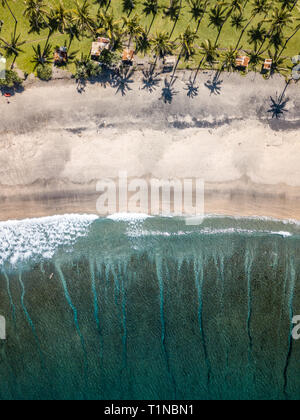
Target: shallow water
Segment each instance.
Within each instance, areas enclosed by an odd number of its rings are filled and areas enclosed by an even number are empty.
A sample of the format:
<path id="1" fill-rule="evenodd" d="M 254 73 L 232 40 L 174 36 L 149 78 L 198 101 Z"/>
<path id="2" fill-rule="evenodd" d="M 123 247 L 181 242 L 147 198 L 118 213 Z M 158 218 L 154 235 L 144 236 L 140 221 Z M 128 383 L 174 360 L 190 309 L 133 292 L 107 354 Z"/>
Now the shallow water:
<path id="1" fill-rule="evenodd" d="M 300 395 L 300 343 L 291 338 L 293 315 L 300 315 L 300 227 L 298 223 L 256 219 L 207 218 L 201 226 L 186 226 L 183 220 L 171 218 L 124 219 L 124 215 L 107 220 L 83 215 L 0 223 L 0 312 L 7 320 L 7 340 L 0 342 L 0 399 L 298 399 Z"/>

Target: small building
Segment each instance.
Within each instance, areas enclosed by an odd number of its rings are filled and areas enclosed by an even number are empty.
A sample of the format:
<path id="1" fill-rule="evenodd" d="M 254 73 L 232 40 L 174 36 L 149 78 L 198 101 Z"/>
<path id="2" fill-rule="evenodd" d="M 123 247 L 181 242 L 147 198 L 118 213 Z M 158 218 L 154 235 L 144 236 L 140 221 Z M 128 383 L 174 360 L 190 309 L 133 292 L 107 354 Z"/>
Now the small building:
<path id="1" fill-rule="evenodd" d="M 54 53 L 54 62 L 57 66 L 58 65 L 66 64 L 68 60 L 67 47 L 60 47 L 56 49 Z"/>
<path id="2" fill-rule="evenodd" d="M 132 64 L 134 60 L 134 51 L 129 49 L 124 49 L 122 56 L 122 62 L 125 64 L 133 65 Z"/>
<path id="3" fill-rule="evenodd" d="M 173 71 L 176 65 L 176 57 L 174 56 L 165 56 L 163 62 L 163 71 L 165 72 L 169 72 Z"/>
<path id="4" fill-rule="evenodd" d="M 91 58 L 94 59 L 98 59 L 100 56 L 103 50 L 109 50 L 110 46 L 110 41 L 108 38 L 98 37 L 96 41 L 92 43 L 91 54 Z"/>
<path id="5" fill-rule="evenodd" d="M 273 60 L 271 59 L 266 59 L 263 66 L 263 70 L 267 72 L 270 71 L 271 71 L 273 63 Z"/>
<path id="6" fill-rule="evenodd" d="M 247 69 L 249 65 L 250 59 L 248 56 L 238 56 L 236 59 L 236 67 L 239 68 Z"/>

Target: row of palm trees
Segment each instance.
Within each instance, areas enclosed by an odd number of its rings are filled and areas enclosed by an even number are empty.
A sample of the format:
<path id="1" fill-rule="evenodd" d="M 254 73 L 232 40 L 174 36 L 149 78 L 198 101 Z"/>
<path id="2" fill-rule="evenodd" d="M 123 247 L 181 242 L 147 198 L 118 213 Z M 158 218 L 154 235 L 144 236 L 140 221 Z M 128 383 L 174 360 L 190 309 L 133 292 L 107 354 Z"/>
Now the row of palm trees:
<path id="1" fill-rule="evenodd" d="M 174 74 L 181 60 L 188 62 L 199 52 L 201 56 L 198 68 L 198 72 L 203 65 L 211 65 L 221 61 L 220 71 L 234 69 L 236 58 L 245 39 L 252 45 L 252 51 L 248 51 L 251 65 L 256 68 L 266 53 L 273 59 L 273 71 L 281 70 L 285 60 L 283 55 L 289 43 L 296 35 L 300 29 L 297 0 L 198 0 L 170 0 L 168 5 L 162 6 L 160 0 L 122 0 L 123 17 L 119 19 L 115 15 L 111 0 L 74 0 L 72 8 L 66 8 L 62 0 L 58 0 L 53 8 L 47 0 L 25 0 L 24 15 L 30 26 L 30 32 L 38 34 L 46 30 L 48 34 L 44 48 L 34 47 L 35 61 L 41 64 L 48 62 L 51 49 L 48 44 L 55 33 L 67 34 L 69 38 L 69 48 L 75 38 L 79 40 L 85 37 L 93 38 L 97 35 L 104 34 L 110 38 L 113 52 L 121 50 L 126 42 L 129 46 L 134 45 L 135 51 L 145 55 L 151 53 L 156 55 L 155 63 L 166 55 L 177 53 L 178 59 Z M 14 56 L 12 67 L 25 42 L 17 32 L 18 22 L 9 3 L 13 0 L 1 0 L 2 4 L 10 10 L 15 22 L 14 30 L 9 39 L 0 38 L 0 47 L 8 57 Z M 228 23 L 237 33 L 237 40 L 235 44 L 226 48 L 220 48 L 223 30 Z M 162 31 L 152 34 L 152 29 L 159 14 L 173 23 L 171 31 Z M 201 40 L 199 36 L 200 28 L 204 23 L 216 30 L 217 36 L 212 40 Z M 183 12 L 190 17 L 187 27 L 175 40 L 173 35 Z M 143 18 L 136 12 L 140 10 L 145 17 L 151 17 L 148 27 L 142 25 Z M 92 1 L 97 4 L 97 12 Z M 136 9 L 140 5 L 142 9 Z"/>

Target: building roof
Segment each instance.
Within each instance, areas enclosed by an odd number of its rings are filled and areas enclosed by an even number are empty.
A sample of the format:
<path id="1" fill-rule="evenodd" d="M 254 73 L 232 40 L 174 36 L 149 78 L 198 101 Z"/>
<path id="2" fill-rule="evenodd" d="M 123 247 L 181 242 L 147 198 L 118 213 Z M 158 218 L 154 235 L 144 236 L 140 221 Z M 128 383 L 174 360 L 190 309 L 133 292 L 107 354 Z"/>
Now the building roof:
<path id="1" fill-rule="evenodd" d="M 247 56 L 238 56 L 236 59 L 236 66 L 238 67 L 242 67 L 247 68 L 249 64 L 250 60 L 251 59 Z"/>
<path id="2" fill-rule="evenodd" d="M 56 49 L 54 53 L 54 61 L 57 62 L 66 62 L 68 59 L 67 51 L 67 47 L 59 47 L 61 48 Z"/>
<path id="3" fill-rule="evenodd" d="M 164 60 L 163 64 L 164 62 L 164 65 L 168 66 L 172 66 L 176 64 L 176 57 L 174 56 L 165 56 Z"/>
<path id="4" fill-rule="evenodd" d="M 273 62 L 273 60 L 271 59 L 266 59 L 264 63 L 264 69 L 267 70 L 271 70 Z"/>
<path id="5" fill-rule="evenodd" d="M 134 58 L 134 51 L 132 50 L 126 49 L 123 51 L 122 60 L 123 61 L 130 61 L 132 62 Z"/>
<path id="6" fill-rule="evenodd" d="M 98 37 L 96 41 L 92 43 L 91 54 L 91 56 L 100 56 L 102 51 L 106 49 L 107 50 L 109 49 L 110 45 L 110 41 L 108 38 Z"/>

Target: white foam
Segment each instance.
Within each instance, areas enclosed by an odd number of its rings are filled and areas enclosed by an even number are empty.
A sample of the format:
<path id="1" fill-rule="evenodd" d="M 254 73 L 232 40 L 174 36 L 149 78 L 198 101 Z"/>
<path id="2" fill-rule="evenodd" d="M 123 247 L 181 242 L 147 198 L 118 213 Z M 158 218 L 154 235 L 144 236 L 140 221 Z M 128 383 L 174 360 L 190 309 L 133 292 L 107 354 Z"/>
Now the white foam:
<path id="1" fill-rule="evenodd" d="M 117 213 L 107 217 L 109 219 L 115 221 L 124 221 L 128 222 L 137 221 L 143 221 L 147 219 L 153 217 L 151 216 L 146 214 L 140 213 Z"/>
<path id="2" fill-rule="evenodd" d="M 57 216 L 34 219 L 29 219 L 18 221 L 14 221 L 0 222 L 0 266 L 6 263 L 15 265 L 21 262 L 25 262 L 31 259 L 35 260 L 40 258 L 51 259 L 58 247 L 62 246 L 73 245 L 79 237 L 87 235 L 90 225 L 99 217 L 95 215 L 72 215 Z"/>
<path id="3" fill-rule="evenodd" d="M 134 237 L 141 237 L 146 236 L 144 237 L 150 236 L 155 237 L 175 237 L 193 235 L 197 234 L 202 235 L 209 236 L 229 234 L 234 234 L 253 235 L 257 234 L 270 235 L 275 235 L 285 237 L 290 237 L 294 235 L 290 232 L 280 231 L 256 230 L 245 229 L 237 228 L 213 229 L 214 228 L 205 228 L 200 230 L 190 231 L 169 232 L 157 231 L 152 231 L 142 230 L 135 232 L 129 231 L 127 236 Z"/>
<path id="4" fill-rule="evenodd" d="M 215 214 L 207 214 L 203 217 L 204 221 L 206 219 L 223 219 L 225 218 L 240 221 L 261 221 L 278 223 L 282 223 L 285 225 L 291 224 L 290 225 L 300 226 L 300 220 L 292 219 L 279 219 L 270 217 L 262 216 L 234 216 Z"/>

